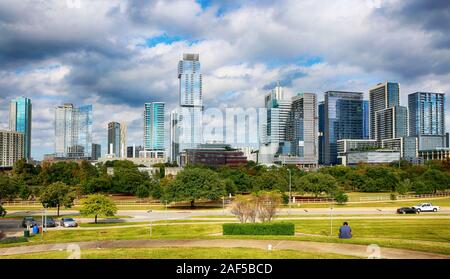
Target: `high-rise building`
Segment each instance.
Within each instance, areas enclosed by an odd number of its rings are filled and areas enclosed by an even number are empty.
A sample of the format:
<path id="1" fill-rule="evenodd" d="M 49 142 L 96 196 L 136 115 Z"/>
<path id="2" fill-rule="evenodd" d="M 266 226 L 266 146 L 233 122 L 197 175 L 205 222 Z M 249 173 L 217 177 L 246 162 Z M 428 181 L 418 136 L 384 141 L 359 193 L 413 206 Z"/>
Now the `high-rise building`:
<path id="1" fill-rule="evenodd" d="M 144 147 L 146 150 L 159 151 L 165 151 L 165 120 L 164 122 L 165 114 L 165 103 L 161 102 L 154 102 L 152 103 L 146 103 L 144 113 Z"/>
<path id="2" fill-rule="evenodd" d="M 323 164 L 330 165 L 338 164 L 337 140 L 346 139 L 364 139 L 364 133 L 363 126 L 364 121 L 363 98 L 363 93 L 358 92 L 329 91 L 325 93 L 324 111 L 323 115 L 324 119 L 323 138 L 323 143 L 322 156 Z"/>
<path id="3" fill-rule="evenodd" d="M 57 107 L 55 111 L 55 156 L 59 158 L 77 159 L 92 158 L 92 105 L 85 105 L 77 108 L 72 104 L 66 104 Z"/>
<path id="4" fill-rule="evenodd" d="M 139 158 L 139 156 L 140 152 L 145 151 L 145 148 L 142 146 L 138 146 L 134 145 L 132 146 L 128 146 L 127 149 L 127 158 Z"/>
<path id="5" fill-rule="evenodd" d="M 386 139 L 390 139 L 402 137 L 406 137 L 408 134 L 408 111 L 406 107 L 398 106 L 394 106 L 389 108 L 377 111 L 375 120 L 376 126 L 375 132 L 376 136 L 375 140 L 382 141 Z"/>
<path id="6" fill-rule="evenodd" d="M 125 123 L 126 122 L 121 122 L 120 125 L 120 157 L 122 158 L 126 158 L 127 154 L 126 136 L 127 132 L 127 127 Z"/>
<path id="7" fill-rule="evenodd" d="M 318 124 L 319 136 L 318 138 L 319 144 L 318 150 L 319 158 L 318 160 L 319 164 L 324 164 L 324 139 L 325 119 L 325 102 L 323 101 L 319 103 L 318 108 Z"/>
<path id="8" fill-rule="evenodd" d="M 109 123 L 108 124 L 108 153 L 106 154 L 116 157 L 121 157 L 120 154 L 121 125 L 117 122 L 111 122 Z"/>
<path id="9" fill-rule="evenodd" d="M 178 143 L 179 137 L 179 131 L 178 118 L 179 120 L 178 114 L 178 110 L 175 110 L 171 112 L 170 117 L 170 147 L 169 145 L 170 151 L 169 150 L 170 156 L 170 161 L 173 162 L 177 161 L 177 158 L 180 151 L 179 150 L 179 141 Z"/>
<path id="10" fill-rule="evenodd" d="M 267 144 L 283 144 L 286 140 L 286 126 L 291 108 L 292 101 L 285 98 L 284 92 L 282 87 L 278 84 L 275 88 L 265 95 L 265 106 L 267 110 L 266 132 L 266 136 Z"/>
<path id="11" fill-rule="evenodd" d="M 92 146 L 92 160 L 99 160 L 97 159 L 101 157 L 101 146 L 102 145 L 93 143 Z"/>
<path id="12" fill-rule="evenodd" d="M 376 114 L 378 111 L 400 105 L 400 89 L 398 83 L 387 82 L 385 83 L 381 83 L 376 86 L 369 91 L 369 99 L 370 121 L 370 139 L 377 139 L 376 130 Z"/>
<path id="13" fill-rule="evenodd" d="M 370 139 L 370 116 L 369 101 L 365 100 L 363 102 L 363 139 Z"/>
<path id="14" fill-rule="evenodd" d="M 299 158 L 298 162 L 303 165 L 318 165 L 318 128 L 317 105 L 317 101 L 316 94 L 310 93 L 301 93 L 292 98 L 292 106 L 287 123 L 286 136 L 291 148 L 290 155 L 293 155 Z"/>
<path id="15" fill-rule="evenodd" d="M 9 129 L 12 131 L 21 132 L 24 136 L 24 140 L 23 142 L 24 146 L 23 150 L 24 152 L 24 156 L 27 160 L 31 159 L 31 141 L 32 119 L 32 104 L 30 98 L 20 97 L 11 100 L 9 110 L 10 115 L 9 124 Z"/>
<path id="16" fill-rule="evenodd" d="M 179 106 L 177 109 L 176 113 L 172 113 L 172 116 L 177 116 L 176 120 L 171 121 L 171 125 L 175 123 L 176 127 L 171 127 L 170 131 L 175 133 L 171 135 L 171 161 L 178 161 L 179 153 L 185 149 L 191 149 L 195 148 L 202 143 L 202 117 L 203 113 L 202 80 L 201 67 L 199 59 L 199 54 L 184 54 L 183 59 L 179 61 L 178 68 L 179 94 Z"/>
<path id="17" fill-rule="evenodd" d="M 24 158 L 24 146 L 25 148 L 24 139 L 24 133 L 20 132 L 0 130 L 0 168 L 7 167 L 12 167 L 16 161 L 20 160 Z"/>
<path id="18" fill-rule="evenodd" d="M 419 138 L 419 150 L 432 150 L 438 148 L 446 147 L 445 120 L 445 93 L 418 92 L 408 95 L 409 121 L 410 130 L 409 134 Z"/>

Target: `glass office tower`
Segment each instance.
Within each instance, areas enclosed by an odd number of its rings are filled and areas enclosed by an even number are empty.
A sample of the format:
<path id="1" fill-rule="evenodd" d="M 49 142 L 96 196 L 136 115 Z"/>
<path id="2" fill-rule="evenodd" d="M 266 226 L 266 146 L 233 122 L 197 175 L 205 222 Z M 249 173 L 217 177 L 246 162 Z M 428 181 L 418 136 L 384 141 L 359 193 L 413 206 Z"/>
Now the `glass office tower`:
<path id="1" fill-rule="evenodd" d="M 302 93 L 292 98 L 292 106 L 287 123 L 286 134 L 287 140 L 290 144 L 291 149 L 289 154 L 299 157 L 301 164 L 316 165 L 318 164 L 318 130 L 317 107 L 317 103 L 316 94 L 310 93 Z"/>
<path id="2" fill-rule="evenodd" d="M 31 99 L 23 97 L 19 97 L 11 100 L 9 110 L 10 115 L 9 124 L 9 129 L 12 131 L 20 132 L 24 134 L 24 142 L 23 140 L 24 148 L 23 146 L 24 153 L 23 157 L 28 160 L 31 158 L 31 140 L 32 118 L 32 108 Z"/>
<path id="3" fill-rule="evenodd" d="M 120 123 L 116 122 L 112 122 L 108 123 L 108 153 L 109 155 L 113 155 L 116 157 L 120 157 L 120 147 L 121 131 L 121 127 Z"/>
<path id="4" fill-rule="evenodd" d="M 419 150 L 431 150 L 437 148 L 446 146 L 445 121 L 445 93 L 418 92 L 408 95 L 409 121 L 410 136 L 414 136 L 419 137 Z"/>
<path id="5" fill-rule="evenodd" d="M 365 100 L 363 102 L 363 118 L 364 116 L 363 125 L 363 139 L 369 139 L 370 137 L 370 118 L 369 101 Z"/>
<path id="6" fill-rule="evenodd" d="M 376 113 L 379 111 L 400 105 L 400 89 L 398 83 L 387 82 L 385 83 L 381 83 L 376 86 L 369 91 L 369 99 L 370 121 L 370 139 L 377 139 L 376 130 Z"/>
<path id="7" fill-rule="evenodd" d="M 179 61 L 178 68 L 179 92 L 179 106 L 172 115 L 177 117 L 177 119 L 171 119 L 171 125 L 174 124 L 177 126 L 170 128 L 171 134 L 171 158 L 172 161 L 178 160 L 179 152 L 180 152 L 186 149 L 195 148 L 204 141 L 202 135 L 203 113 L 202 90 L 202 80 L 201 67 L 198 54 L 183 54 L 183 60 Z"/>
<path id="8" fill-rule="evenodd" d="M 337 141 L 343 139 L 363 139 L 364 133 L 363 127 L 364 122 L 363 103 L 363 93 L 357 92 L 327 91 L 329 92 L 325 92 L 325 100 L 323 110 L 324 121 L 323 124 L 323 144 L 322 153 L 323 164 L 330 165 L 338 164 L 337 151 Z"/>
<path id="9" fill-rule="evenodd" d="M 323 153 L 324 147 L 324 139 L 325 119 L 325 102 L 320 102 L 318 106 L 318 129 L 319 133 L 318 142 L 318 152 L 319 156 L 318 160 L 319 164 L 323 164 L 324 162 L 324 151 Z"/>
<path id="10" fill-rule="evenodd" d="M 165 129 L 164 119 L 165 115 L 165 103 L 161 102 L 155 102 L 151 103 L 146 103 L 144 113 L 144 147 L 146 150 L 165 151 L 165 135 L 164 137 Z"/>
<path id="11" fill-rule="evenodd" d="M 77 108 L 72 104 L 65 104 L 61 106 L 58 106 L 55 111 L 55 156 L 59 158 L 78 159 L 86 159 L 92 157 L 92 105 L 85 105 Z"/>

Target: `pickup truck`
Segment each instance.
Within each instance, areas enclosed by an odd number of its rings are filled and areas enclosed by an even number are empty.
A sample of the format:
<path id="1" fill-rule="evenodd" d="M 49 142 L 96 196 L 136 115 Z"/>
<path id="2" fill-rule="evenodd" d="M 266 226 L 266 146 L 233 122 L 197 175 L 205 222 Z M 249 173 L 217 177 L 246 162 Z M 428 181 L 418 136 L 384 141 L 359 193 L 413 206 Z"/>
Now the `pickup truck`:
<path id="1" fill-rule="evenodd" d="M 415 208 L 417 211 L 422 212 L 436 212 L 440 210 L 440 207 L 438 206 L 434 206 L 430 203 L 422 203 L 420 204 L 412 207 Z"/>

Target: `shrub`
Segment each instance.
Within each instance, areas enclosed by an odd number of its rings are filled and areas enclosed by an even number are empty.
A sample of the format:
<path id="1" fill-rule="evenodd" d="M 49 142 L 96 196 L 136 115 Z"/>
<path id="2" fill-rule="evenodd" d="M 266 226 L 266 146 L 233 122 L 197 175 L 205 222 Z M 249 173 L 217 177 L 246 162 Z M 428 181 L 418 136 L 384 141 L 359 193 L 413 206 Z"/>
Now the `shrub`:
<path id="1" fill-rule="evenodd" d="M 28 239 L 25 237 L 10 237 L 8 238 L 7 238 L 0 240 L 0 244 L 8 244 L 17 243 L 28 242 Z"/>
<path id="2" fill-rule="evenodd" d="M 0 217 L 2 217 L 6 216 L 7 212 L 2 206 L 1 204 L 0 207 Z"/>
<path id="3" fill-rule="evenodd" d="M 279 222 L 277 223 L 243 223 L 237 224 L 233 223 L 223 224 L 223 235 L 295 235 L 295 226 L 293 223 Z"/>

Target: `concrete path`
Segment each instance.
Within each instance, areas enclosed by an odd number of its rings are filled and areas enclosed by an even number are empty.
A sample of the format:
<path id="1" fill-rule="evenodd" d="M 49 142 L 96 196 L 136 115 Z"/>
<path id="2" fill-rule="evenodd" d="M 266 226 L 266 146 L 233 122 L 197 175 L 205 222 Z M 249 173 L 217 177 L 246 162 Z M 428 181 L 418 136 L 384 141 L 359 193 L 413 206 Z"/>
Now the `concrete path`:
<path id="1" fill-rule="evenodd" d="M 316 253 L 330 253 L 365 258 L 404 259 L 450 259 L 450 256 L 402 249 L 373 247 L 364 245 L 333 243 L 298 241 L 260 240 L 243 240 L 226 239 L 222 240 L 121 240 L 84 242 L 60 244 L 49 244 L 4 248 L 0 248 L 0 256 L 56 251 L 67 250 L 71 244 L 72 250 L 74 244 L 79 246 L 81 250 L 90 249 L 131 248 L 148 248 L 171 247 L 192 247 L 215 248 L 244 248 L 268 249 L 268 245 L 272 245 L 272 250 L 295 250 Z"/>

